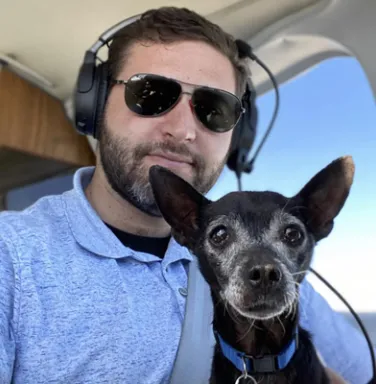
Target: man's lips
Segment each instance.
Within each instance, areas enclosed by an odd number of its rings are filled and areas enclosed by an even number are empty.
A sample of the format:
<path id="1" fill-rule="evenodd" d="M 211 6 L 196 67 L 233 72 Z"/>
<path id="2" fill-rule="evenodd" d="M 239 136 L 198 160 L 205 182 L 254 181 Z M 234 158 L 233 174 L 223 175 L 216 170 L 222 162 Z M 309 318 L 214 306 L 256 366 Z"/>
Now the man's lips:
<path id="1" fill-rule="evenodd" d="M 172 153 L 164 152 L 154 152 L 149 154 L 148 155 L 148 156 L 153 157 L 158 157 L 166 160 L 170 162 L 177 163 L 187 164 L 191 166 L 193 165 L 193 162 L 191 158 Z"/>

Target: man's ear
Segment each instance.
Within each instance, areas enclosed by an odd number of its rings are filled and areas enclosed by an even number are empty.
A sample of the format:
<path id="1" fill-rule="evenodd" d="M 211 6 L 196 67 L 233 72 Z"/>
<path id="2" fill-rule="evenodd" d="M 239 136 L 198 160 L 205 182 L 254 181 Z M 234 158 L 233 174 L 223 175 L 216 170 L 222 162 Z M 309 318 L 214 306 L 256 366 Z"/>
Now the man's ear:
<path id="1" fill-rule="evenodd" d="M 160 166 L 154 165 L 149 169 L 149 179 L 157 205 L 166 222 L 171 226 L 175 238 L 182 246 L 191 246 L 196 238 L 199 227 L 199 220 L 201 209 L 211 201 L 207 199 L 187 182 L 169 170 Z"/>
<path id="2" fill-rule="evenodd" d="M 344 205 L 350 191 L 354 176 L 355 166 L 351 156 L 345 156 L 334 161 L 314 176 L 294 198 L 303 208 L 302 212 L 310 229 L 313 233 L 317 241 L 329 235 L 334 225 L 334 218 L 337 216 Z"/>

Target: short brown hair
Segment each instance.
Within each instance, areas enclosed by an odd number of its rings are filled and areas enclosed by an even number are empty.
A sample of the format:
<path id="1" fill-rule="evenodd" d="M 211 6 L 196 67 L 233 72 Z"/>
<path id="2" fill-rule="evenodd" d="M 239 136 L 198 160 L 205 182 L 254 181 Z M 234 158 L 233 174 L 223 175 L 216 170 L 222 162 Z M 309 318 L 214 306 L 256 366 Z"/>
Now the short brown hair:
<path id="1" fill-rule="evenodd" d="M 235 43 L 235 39 L 229 34 L 224 31 L 218 26 L 195 12 L 186 8 L 168 7 L 161 7 L 161 8 L 149 10 L 142 14 L 141 18 L 132 24 L 125 27 L 118 32 L 112 42 L 109 49 L 108 59 L 110 75 L 115 79 L 121 70 L 125 62 L 125 56 L 130 47 L 136 42 L 174 43 L 180 41 L 201 41 L 209 44 L 227 57 L 233 65 L 235 70 L 237 95 L 241 96 L 244 92 L 247 79 L 250 74 L 248 64 L 243 60 L 239 59 L 237 47 Z"/>

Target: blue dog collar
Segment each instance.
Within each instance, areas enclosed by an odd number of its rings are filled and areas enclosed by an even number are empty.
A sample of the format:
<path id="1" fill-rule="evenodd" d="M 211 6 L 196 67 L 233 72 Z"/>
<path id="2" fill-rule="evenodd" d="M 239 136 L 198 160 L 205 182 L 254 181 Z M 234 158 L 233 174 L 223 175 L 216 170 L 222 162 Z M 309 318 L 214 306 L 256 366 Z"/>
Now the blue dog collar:
<path id="1" fill-rule="evenodd" d="M 279 355 L 266 355 L 259 358 L 255 358 L 237 350 L 224 341 L 222 337 L 215 331 L 221 350 L 224 356 L 233 363 L 233 364 L 239 371 L 244 372 L 244 366 L 249 374 L 256 373 L 273 373 L 284 369 L 291 360 L 298 348 L 298 333 L 296 328 L 292 340 L 284 348 Z"/>

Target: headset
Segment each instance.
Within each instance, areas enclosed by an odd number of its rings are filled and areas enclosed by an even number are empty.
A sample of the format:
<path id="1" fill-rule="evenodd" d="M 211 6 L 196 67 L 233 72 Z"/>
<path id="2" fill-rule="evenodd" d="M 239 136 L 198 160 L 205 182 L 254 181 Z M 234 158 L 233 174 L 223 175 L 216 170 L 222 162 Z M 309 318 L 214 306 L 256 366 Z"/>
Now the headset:
<path id="1" fill-rule="evenodd" d="M 76 84 L 74 103 L 75 126 L 78 132 L 83 135 L 89 135 L 95 138 L 99 136 L 98 128 L 100 119 L 104 109 L 108 94 L 110 81 L 108 63 L 97 58 L 97 53 L 104 45 L 108 45 L 118 31 L 140 19 L 143 14 L 139 14 L 126 19 L 109 28 L 98 39 L 85 53 L 83 62 L 80 68 Z M 273 75 L 269 69 L 253 52 L 249 44 L 239 39 L 236 42 L 240 58 L 249 58 L 254 61 L 266 71 L 274 87 L 276 98 L 276 105 L 268 127 L 252 159 L 248 162 L 248 158 L 256 137 L 258 120 L 258 112 L 256 104 L 256 93 L 251 79 L 247 79 L 245 91 L 242 97 L 242 103 L 245 110 L 234 130 L 228 156 L 227 165 L 230 170 L 234 171 L 237 177 L 239 191 L 241 191 L 241 174 L 252 172 L 255 161 L 271 131 L 277 117 L 279 106 L 279 94 L 278 85 Z M 310 270 L 342 300 L 355 318 L 365 337 L 371 354 L 373 373 L 373 378 L 369 383 L 376 383 L 376 363 L 374 350 L 369 336 L 359 317 L 349 304 L 337 290 L 318 273 L 311 268 Z"/>

